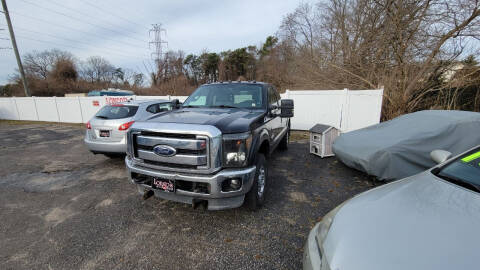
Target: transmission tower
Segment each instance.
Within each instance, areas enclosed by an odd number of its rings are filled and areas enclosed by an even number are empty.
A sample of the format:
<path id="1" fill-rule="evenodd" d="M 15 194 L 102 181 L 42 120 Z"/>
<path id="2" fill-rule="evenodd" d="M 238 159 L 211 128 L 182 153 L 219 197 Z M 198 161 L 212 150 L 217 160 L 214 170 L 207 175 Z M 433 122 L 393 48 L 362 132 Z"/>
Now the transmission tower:
<path id="1" fill-rule="evenodd" d="M 162 48 L 164 44 L 168 44 L 169 43 L 163 40 L 162 39 L 162 33 L 163 31 L 164 35 L 166 34 L 166 30 L 161 27 L 163 25 L 159 24 L 152 24 L 153 27 L 149 32 L 150 37 L 153 32 L 154 36 L 154 40 L 150 42 L 149 41 L 149 45 L 153 45 L 155 51 L 151 53 L 151 55 L 157 66 L 158 67 L 161 58 L 163 53 Z"/>

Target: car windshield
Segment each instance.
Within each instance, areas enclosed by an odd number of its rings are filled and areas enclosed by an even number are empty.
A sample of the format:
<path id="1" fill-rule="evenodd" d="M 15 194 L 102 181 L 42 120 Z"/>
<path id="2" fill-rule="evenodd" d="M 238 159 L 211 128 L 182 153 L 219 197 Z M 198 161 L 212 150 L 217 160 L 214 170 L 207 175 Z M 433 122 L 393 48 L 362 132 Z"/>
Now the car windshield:
<path id="1" fill-rule="evenodd" d="M 105 119 L 117 119 L 128 118 L 134 116 L 138 109 L 138 106 L 113 105 L 107 105 L 100 109 L 95 116 L 96 118 Z"/>
<path id="2" fill-rule="evenodd" d="M 214 107 L 237 108 L 247 108 L 251 109 L 263 107 L 262 85 L 239 83 L 231 83 L 229 84 L 221 84 L 205 85 L 200 87 L 184 102 L 183 107 Z"/>
<path id="3" fill-rule="evenodd" d="M 444 179 L 449 180 L 461 185 L 465 184 L 473 188 L 480 192 L 480 147 L 477 148 L 458 158 L 451 163 L 442 168 L 436 175 Z"/>

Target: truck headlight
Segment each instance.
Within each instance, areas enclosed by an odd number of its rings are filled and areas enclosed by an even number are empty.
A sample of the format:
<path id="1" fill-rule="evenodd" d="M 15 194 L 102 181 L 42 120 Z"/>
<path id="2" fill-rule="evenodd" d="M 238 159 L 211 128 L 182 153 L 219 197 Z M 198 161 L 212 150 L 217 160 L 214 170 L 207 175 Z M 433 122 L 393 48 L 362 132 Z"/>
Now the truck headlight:
<path id="1" fill-rule="evenodd" d="M 248 133 L 231 134 L 227 134 L 223 135 L 223 165 L 226 167 L 242 167 L 247 165 L 248 155 L 251 146 L 252 140 L 251 133 L 247 132 Z"/>

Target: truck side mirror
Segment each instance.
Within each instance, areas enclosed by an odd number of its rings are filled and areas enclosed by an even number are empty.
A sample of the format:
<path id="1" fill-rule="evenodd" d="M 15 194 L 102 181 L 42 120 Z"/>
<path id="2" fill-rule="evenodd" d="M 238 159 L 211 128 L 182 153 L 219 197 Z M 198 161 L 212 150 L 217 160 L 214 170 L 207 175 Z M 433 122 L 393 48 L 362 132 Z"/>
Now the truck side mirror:
<path id="1" fill-rule="evenodd" d="M 280 116 L 280 117 L 285 118 L 289 118 L 294 116 L 294 101 L 291 99 L 282 99 L 280 109 L 281 109 Z"/>
<path id="2" fill-rule="evenodd" d="M 438 164 L 442 163 L 449 159 L 452 155 L 452 153 L 444 150 L 435 150 L 430 153 L 430 155 L 431 159 Z"/>
<path id="3" fill-rule="evenodd" d="M 175 109 L 176 109 L 180 108 L 181 104 L 178 99 L 175 99 L 171 101 L 172 105 L 172 108 Z"/>

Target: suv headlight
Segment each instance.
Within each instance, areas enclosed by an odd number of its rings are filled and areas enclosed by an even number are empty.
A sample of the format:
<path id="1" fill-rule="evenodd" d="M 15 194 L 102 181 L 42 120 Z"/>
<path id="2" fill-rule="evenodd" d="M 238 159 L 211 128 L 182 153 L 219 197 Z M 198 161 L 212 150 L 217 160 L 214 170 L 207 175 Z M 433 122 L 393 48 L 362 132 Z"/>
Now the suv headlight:
<path id="1" fill-rule="evenodd" d="M 252 137 L 250 132 L 245 133 L 233 134 L 227 134 L 223 135 L 223 165 L 226 167 L 242 167 L 247 165 L 248 155 L 251 145 L 252 141 Z"/>

